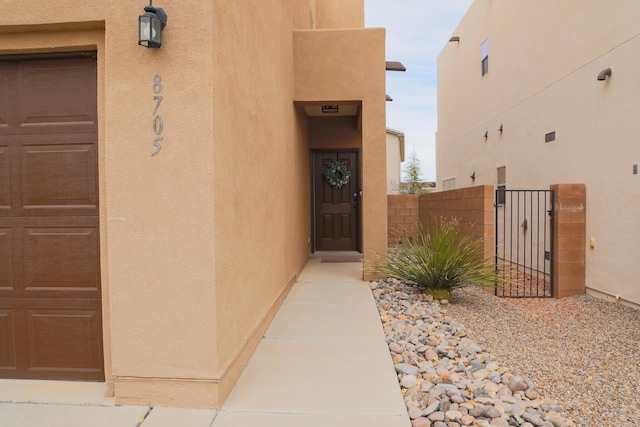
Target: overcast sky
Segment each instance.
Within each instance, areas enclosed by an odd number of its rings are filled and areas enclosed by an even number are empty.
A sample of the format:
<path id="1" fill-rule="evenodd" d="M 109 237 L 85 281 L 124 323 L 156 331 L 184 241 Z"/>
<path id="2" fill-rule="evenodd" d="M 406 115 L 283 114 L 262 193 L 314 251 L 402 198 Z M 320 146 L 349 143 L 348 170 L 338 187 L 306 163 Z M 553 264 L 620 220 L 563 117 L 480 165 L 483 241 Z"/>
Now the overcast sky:
<path id="1" fill-rule="evenodd" d="M 393 98 L 393 102 L 387 102 L 387 127 L 405 132 L 405 166 L 414 149 L 419 157 L 423 180 L 435 181 L 435 133 L 437 129 L 436 76 L 436 59 L 473 0 L 365 0 L 365 27 L 386 27 L 386 56 L 388 61 L 400 61 L 408 68 L 406 72 L 387 72 L 387 94 Z"/>

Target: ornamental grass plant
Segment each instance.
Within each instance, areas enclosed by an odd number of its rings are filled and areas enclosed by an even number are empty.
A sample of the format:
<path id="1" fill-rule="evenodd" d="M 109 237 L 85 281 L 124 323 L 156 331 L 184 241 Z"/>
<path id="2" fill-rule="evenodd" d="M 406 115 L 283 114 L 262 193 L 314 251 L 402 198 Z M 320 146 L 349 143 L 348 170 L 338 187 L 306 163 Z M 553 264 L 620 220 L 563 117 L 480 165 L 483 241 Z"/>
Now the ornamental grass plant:
<path id="1" fill-rule="evenodd" d="M 420 225 L 415 233 L 402 239 L 402 243 L 391 250 L 386 262 L 377 264 L 377 270 L 388 277 L 414 284 L 437 299 L 451 299 L 451 290 L 470 285 L 495 286 L 495 274 L 492 258 L 483 258 L 483 240 L 460 230 L 460 220 L 440 217 L 434 217 L 430 231 Z"/>

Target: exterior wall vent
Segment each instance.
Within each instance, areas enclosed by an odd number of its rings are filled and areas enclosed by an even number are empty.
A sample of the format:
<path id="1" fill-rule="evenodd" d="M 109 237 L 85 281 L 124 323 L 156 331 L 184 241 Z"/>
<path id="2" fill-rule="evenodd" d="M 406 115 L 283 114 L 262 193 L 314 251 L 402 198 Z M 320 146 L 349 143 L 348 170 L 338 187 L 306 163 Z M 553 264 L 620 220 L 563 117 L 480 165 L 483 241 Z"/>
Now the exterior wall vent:
<path id="1" fill-rule="evenodd" d="M 546 143 L 550 142 L 555 141 L 556 137 L 555 131 L 545 134 L 545 143 Z"/>

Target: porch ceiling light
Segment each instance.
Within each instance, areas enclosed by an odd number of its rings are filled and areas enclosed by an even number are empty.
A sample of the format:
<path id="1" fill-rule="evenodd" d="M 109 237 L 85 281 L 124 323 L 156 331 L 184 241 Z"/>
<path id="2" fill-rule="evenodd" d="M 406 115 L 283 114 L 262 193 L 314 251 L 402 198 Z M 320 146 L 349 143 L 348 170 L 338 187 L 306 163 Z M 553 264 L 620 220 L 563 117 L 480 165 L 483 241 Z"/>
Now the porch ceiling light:
<path id="1" fill-rule="evenodd" d="M 150 0 L 150 4 L 144 7 L 145 13 L 138 18 L 139 30 L 139 39 L 138 44 L 149 48 L 160 48 L 162 44 L 162 30 L 166 27 L 167 21 L 167 15 L 163 9 L 152 5 L 152 0 Z"/>

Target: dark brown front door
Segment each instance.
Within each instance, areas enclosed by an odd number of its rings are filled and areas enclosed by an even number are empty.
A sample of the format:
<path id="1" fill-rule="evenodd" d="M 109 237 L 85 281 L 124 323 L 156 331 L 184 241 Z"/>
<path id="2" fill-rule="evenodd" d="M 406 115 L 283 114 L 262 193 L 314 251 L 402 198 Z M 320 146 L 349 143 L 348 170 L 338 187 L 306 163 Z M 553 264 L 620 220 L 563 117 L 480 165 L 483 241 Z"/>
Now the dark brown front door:
<path id="1" fill-rule="evenodd" d="M 18 378 L 104 380 L 102 335 L 99 248 L 97 87 L 95 54 L 85 53 L 81 55 L 13 57 L 0 57 L 0 378 Z"/>
<path id="2" fill-rule="evenodd" d="M 353 151 L 319 151 L 313 153 L 314 218 L 315 236 L 314 242 L 316 251 L 359 251 L 359 220 L 358 216 L 359 208 L 359 172 L 358 153 Z M 347 167 L 351 175 L 349 181 L 338 188 L 331 186 L 327 179 L 327 167 L 339 161 Z M 338 171 L 333 177 L 339 180 L 342 176 Z"/>

